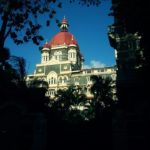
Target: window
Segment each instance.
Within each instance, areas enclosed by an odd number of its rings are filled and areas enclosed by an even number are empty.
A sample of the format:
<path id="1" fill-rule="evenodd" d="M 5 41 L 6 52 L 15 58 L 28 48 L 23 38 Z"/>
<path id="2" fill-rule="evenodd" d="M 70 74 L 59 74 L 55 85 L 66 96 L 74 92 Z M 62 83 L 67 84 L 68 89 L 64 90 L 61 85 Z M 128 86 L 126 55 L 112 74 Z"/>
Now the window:
<path id="1" fill-rule="evenodd" d="M 44 56 L 46 57 L 46 61 L 48 61 L 48 56 Z"/>
<path id="2" fill-rule="evenodd" d="M 50 84 L 56 84 L 57 82 L 56 78 L 52 77 L 48 80 L 49 85 Z"/>
<path id="3" fill-rule="evenodd" d="M 54 84 L 54 79 L 55 78 L 51 77 L 51 84 Z"/>
<path id="4" fill-rule="evenodd" d="M 87 76 L 89 77 L 85 77 L 87 78 L 87 82 L 91 81 L 90 80 L 90 76 Z"/>
<path id="5" fill-rule="evenodd" d="M 63 76 L 59 77 L 59 83 L 62 84 L 69 82 L 68 81 L 68 77 L 66 76 Z"/>
<path id="6" fill-rule="evenodd" d="M 64 77 L 64 83 L 67 83 L 67 79 L 68 78 Z"/>
<path id="7" fill-rule="evenodd" d="M 50 85 L 57 84 L 57 76 L 56 72 L 50 72 L 47 77 L 47 80 Z"/>
<path id="8" fill-rule="evenodd" d="M 62 60 L 62 52 L 60 51 L 56 51 L 55 53 L 54 51 L 54 56 L 55 60 Z"/>
<path id="9" fill-rule="evenodd" d="M 101 72 L 104 72 L 105 69 L 103 68 L 102 67 Z"/>
<path id="10" fill-rule="evenodd" d="M 45 62 L 49 61 L 49 53 L 48 52 L 44 52 L 42 55 L 42 62 Z"/>
<path id="11" fill-rule="evenodd" d="M 53 90 L 50 91 L 50 96 L 54 97 L 53 96 L 55 95 L 55 91 Z"/>
<path id="12" fill-rule="evenodd" d="M 45 56 L 43 56 L 43 61 L 45 61 Z"/>
<path id="13" fill-rule="evenodd" d="M 50 84 L 51 83 L 49 78 L 48 83 Z"/>
<path id="14" fill-rule="evenodd" d="M 75 53 L 73 53 L 73 58 L 75 58 Z"/>
<path id="15" fill-rule="evenodd" d="M 76 50 L 74 49 L 70 49 L 68 53 L 68 59 L 73 60 L 77 59 L 76 58 Z"/>
<path id="16" fill-rule="evenodd" d="M 62 83 L 62 77 L 59 78 L 59 83 Z"/>
<path id="17" fill-rule="evenodd" d="M 55 90 L 52 89 L 52 90 L 47 91 L 46 96 L 49 96 L 54 97 L 55 95 Z"/>

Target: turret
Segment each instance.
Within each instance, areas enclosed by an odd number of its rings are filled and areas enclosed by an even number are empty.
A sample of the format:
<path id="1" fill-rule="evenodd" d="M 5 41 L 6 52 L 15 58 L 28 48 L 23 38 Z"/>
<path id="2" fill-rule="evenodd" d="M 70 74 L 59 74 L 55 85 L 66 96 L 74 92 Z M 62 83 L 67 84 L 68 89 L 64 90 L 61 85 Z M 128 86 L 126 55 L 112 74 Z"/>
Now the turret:
<path id="1" fill-rule="evenodd" d="M 47 63 L 49 60 L 49 49 L 50 51 L 48 42 L 46 42 L 42 50 L 41 55 L 41 63 Z"/>

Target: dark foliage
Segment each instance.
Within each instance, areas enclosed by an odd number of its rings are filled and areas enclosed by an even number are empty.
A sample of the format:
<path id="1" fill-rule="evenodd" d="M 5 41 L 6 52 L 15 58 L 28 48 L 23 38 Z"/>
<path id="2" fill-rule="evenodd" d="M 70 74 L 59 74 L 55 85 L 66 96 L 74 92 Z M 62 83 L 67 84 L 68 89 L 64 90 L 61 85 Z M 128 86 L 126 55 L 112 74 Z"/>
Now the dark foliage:
<path id="1" fill-rule="evenodd" d="M 117 0 L 112 0 L 112 14 L 114 17 L 115 22 L 114 23 L 115 26 L 120 28 L 122 33 L 127 36 L 131 34 L 137 33 L 141 36 L 140 43 L 140 47 L 143 51 L 144 61 L 139 63 L 141 63 L 141 67 L 135 70 L 133 67 L 132 70 L 126 69 L 130 76 L 127 76 L 125 73 L 121 76 L 124 76 L 126 80 L 124 81 L 119 78 L 121 74 L 120 73 L 124 71 L 123 69 L 118 67 L 117 89 L 119 101 L 119 107 L 115 117 L 117 123 L 116 124 L 120 131 L 121 130 L 127 135 L 126 138 L 128 142 L 124 144 L 128 150 L 137 149 L 147 149 L 149 146 L 148 140 L 149 130 L 148 126 L 150 121 L 149 118 L 149 98 L 149 89 L 148 89 L 150 81 L 149 78 L 150 75 L 148 71 L 150 67 L 150 62 L 149 39 L 149 33 L 150 19 L 149 15 L 150 11 L 150 2 L 145 0 Z M 118 139 L 123 140 L 121 133 L 117 132 L 119 133 Z M 119 34 L 119 36 L 123 36 L 119 31 L 115 30 L 115 33 Z M 128 66 L 132 65 L 130 62 Z M 129 73 L 132 71 L 134 74 Z M 121 150 L 122 148 L 121 144 L 120 146 Z M 126 124 L 126 127 L 123 125 Z M 119 116 L 121 117 L 116 117 Z"/>
<path id="2" fill-rule="evenodd" d="M 93 81 L 93 84 L 91 88 L 91 92 L 93 93 L 95 101 L 101 105 L 101 107 L 110 107 L 113 103 L 113 93 L 112 91 L 114 87 L 113 88 L 113 83 L 112 79 L 108 77 L 106 78 L 104 78 L 100 76 L 91 76 L 91 80 Z"/>
<path id="3" fill-rule="evenodd" d="M 144 56 L 146 59 L 146 65 L 148 69 L 150 57 L 149 48 L 149 32 L 150 20 L 149 22 L 150 5 L 149 1 L 133 0 L 132 1 L 128 0 L 124 0 L 120 1 L 112 0 L 112 12 L 109 14 L 112 15 L 115 17 L 115 23 L 117 26 L 121 26 L 126 29 L 126 33 L 133 33 L 137 32 L 142 36 L 141 43 L 141 47 L 144 48 Z"/>
<path id="4" fill-rule="evenodd" d="M 40 41 L 44 40 L 43 39 L 43 38 L 40 34 L 39 36 L 39 31 L 41 27 L 41 24 L 38 23 L 38 17 L 39 17 L 44 14 L 48 14 L 50 17 L 44 20 L 46 21 L 48 26 L 49 24 L 49 23 L 56 13 L 56 11 L 52 9 L 51 9 L 50 5 L 55 5 L 61 8 L 61 3 L 53 0 L 31 0 L 33 1 L 27 0 L 22 0 L 24 1 L 16 0 L 17 1 L 9 0 L 1 0 L 0 3 L 0 16 L 2 20 L 0 30 L 0 47 L 4 47 L 4 44 L 7 37 L 10 36 L 16 44 L 21 44 L 30 40 L 32 40 L 34 44 L 39 45 Z M 20 36 L 19 32 L 23 32 L 23 36 Z"/>
<path id="5" fill-rule="evenodd" d="M 84 106 L 87 101 L 87 99 L 85 95 L 79 92 L 79 89 L 73 86 L 70 86 L 68 89 L 64 90 L 58 90 L 57 94 L 56 95 L 55 102 L 54 100 L 51 104 L 51 108 L 56 115 L 60 118 L 58 119 L 66 120 L 70 122 L 78 122 L 80 119 L 80 121 L 84 121 L 84 117 L 85 117 L 79 109 L 77 109 L 77 107 L 82 106 Z"/>

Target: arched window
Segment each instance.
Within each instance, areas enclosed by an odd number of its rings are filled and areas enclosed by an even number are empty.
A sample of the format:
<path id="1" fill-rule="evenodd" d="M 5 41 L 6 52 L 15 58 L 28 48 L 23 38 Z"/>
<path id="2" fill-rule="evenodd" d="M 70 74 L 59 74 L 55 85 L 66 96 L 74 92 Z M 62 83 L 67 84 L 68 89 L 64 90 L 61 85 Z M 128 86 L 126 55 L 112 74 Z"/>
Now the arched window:
<path id="1" fill-rule="evenodd" d="M 73 58 L 76 58 L 76 56 L 74 52 L 73 54 Z"/>
<path id="2" fill-rule="evenodd" d="M 51 84 L 54 84 L 54 79 L 55 78 L 51 77 Z"/>
<path id="3" fill-rule="evenodd" d="M 50 83 L 50 78 L 48 81 L 49 85 Z"/>
<path id="4" fill-rule="evenodd" d="M 61 61 L 62 57 L 62 52 L 60 51 L 56 51 L 55 50 L 54 55 L 55 60 Z"/>
<path id="5" fill-rule="evenodd" d="M 67 83 L 67 77 L 64 77 L 64 83 Z"/>
<path id="6" fill-rule="evenodd" d="M 66 76 L 60 76 L 59 79 L 59 83 L 62 84 L 69 82 L 68 81 L 68 77 Z"/>
<path id="7" fill-rule="evenodd" d="M 57 76 L 56 72 L 53 71 L 49 73 L 47 77 L 47 80 L 50 85 L 57 84 Z"/>
<path id="8" fill-rule="evenodd" d="M 68 52 L 68 59 L 70 60 L 74 60 L 75 62 L 76 58 L 76 52 L 77 54 L 76 49 L 70 49 Z"/>
<path id="9" fill-rule="evenodd" d="M 41 59 L 42 63 L 47 63 L 45 62 L 49 61 L 49 54 L 46 50 L 46 52 L 43 52 L 42 55 L 42 61 Z"/>
<path id="10" fill-rule="evenodd" d="M 54 77 L 53 82 L 55 85 L 56 83 L 56 79 Z"/>
<path id="11" fill-rule="evenodd" d="M 62 83 L 62 77 L 59 78 L 59 83 Z"/>

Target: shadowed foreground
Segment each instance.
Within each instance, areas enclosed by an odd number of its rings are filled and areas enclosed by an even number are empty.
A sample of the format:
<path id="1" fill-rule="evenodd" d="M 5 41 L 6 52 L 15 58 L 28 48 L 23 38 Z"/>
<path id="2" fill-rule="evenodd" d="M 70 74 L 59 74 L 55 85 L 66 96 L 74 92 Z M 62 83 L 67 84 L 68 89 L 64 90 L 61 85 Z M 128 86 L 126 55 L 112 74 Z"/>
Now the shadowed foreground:
<path id="1" fill-rule="evenodd" d="M 19 89 L 17 90 L 9 89 L 9 92 L 3 89 L 1 102 L 0 109 L 0 149 L 3 150 L 46 150 L 53 149 L 51 150 L 62 149 L 108 149 L 112 148 L 112 136 L 111 113 L 105 113 L 101 119 L 97 119 L 87 122 L 82 122 L 70 123 L 66 121 L 62 120 L 47 107 L 43 104 L 44 91 L 37 89 Z"/>

